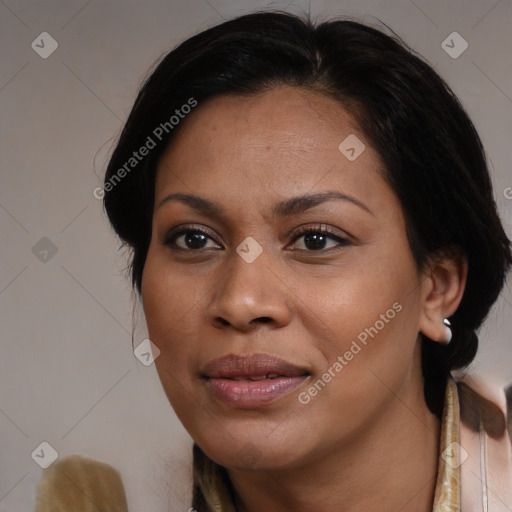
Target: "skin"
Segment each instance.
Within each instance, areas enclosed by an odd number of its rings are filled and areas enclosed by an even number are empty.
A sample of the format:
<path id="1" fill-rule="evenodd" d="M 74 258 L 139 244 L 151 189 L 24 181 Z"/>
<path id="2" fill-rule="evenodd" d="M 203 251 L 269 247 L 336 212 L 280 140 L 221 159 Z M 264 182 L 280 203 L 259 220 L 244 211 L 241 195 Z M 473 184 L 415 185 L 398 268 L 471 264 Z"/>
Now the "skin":
<path id="1" fill-rule="evenodd" d="M 142 297 L 150 338 L 162 352 L 155 362 L 165 392 L 185 428 L 209 457 L 227 468 L 237 494 L 237 511 L 250 512 L 264 510 L 310 512 L 321 510 L 366 511 L 394 510 L 421 512 L 431 511 L 437 471 L 440 422 L 425 406 L 420 363 L 420 332 L 437 341 L 445 334 L 442 319 L 453 314 L 459 304 L 465 284 L 466 265 L 448 259 L 418 270 L 409 248 L 401 205 L 381 173 L 382 163 L 352 116 L 337 102 L 318 93 L 291 87 L 280 87 L 251 97 L 221 96 L 204 103 L 185 119 L 160 161 L 157 173 L 152 237 L 143 274 Z M 308 370 L 310 375 L 298 390 L 256 410 L 230 407 L 213 398 L 199 374 L 205 364 L 221 355 L 269 353 Z M 308 390 L 366 328 L 372 326 L 397 302 L 403 307 L 308 404 L 299 403 L 298 394 Z M 297 196 L 329 191 L 343 192 L 365 206 L 346 200 L 331 200 L 279 219 L 269 216 L 275 203 Z M 204 214 L 176 200 L 159 203 L 171 193 L 193 194 L 218 203 L 225 211 L 221 217 Z M 183 236 L 173 239 L 181 251 L 163 243 L 170 230 L 181 224 L 209 231 L 201 249 L 189 248 Z M 326 238 L 324 248 L 316 249 L 297 233 L 298 226 L 315 228 L 325 224 L 335 236 L 349 241 Z M 337 147 L 350 134 L 355 134 L 367 147 L 355 161 L 349 161 Z M 235 250 L 250 235 L 264 250 L 256 260 L 248 264 Z"/>

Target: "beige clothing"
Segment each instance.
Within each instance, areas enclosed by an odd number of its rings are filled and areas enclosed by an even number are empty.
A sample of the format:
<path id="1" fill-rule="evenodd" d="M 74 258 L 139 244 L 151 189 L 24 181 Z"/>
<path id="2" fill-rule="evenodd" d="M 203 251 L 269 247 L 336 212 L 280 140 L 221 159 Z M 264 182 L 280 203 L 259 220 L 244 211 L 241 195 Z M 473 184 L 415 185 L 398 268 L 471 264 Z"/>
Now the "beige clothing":
<path id="1" fill-rule="evenodd" d="M 512 512 L 512 452 L 510 439 L 506 424 L 506 414 L 494 403 L 500 400 L 490 401 L 462 382 L 457 385 L 453 379 L 448 380 L 443 415 L 439 465 L 433 512 Z"/>

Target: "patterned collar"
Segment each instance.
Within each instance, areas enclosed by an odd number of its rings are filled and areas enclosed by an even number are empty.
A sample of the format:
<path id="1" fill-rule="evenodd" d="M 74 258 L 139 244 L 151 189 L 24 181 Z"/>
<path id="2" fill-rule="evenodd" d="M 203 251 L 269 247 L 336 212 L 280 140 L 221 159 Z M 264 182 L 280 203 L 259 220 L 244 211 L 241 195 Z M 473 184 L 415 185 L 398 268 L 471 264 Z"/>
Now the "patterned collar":
<path id="1" fill-rule="evenodd" d="M 460 413 L 459 400 L 456 383 L 452 378 L 448 378 L 445 396 L 441 430 L 440 453 L 437 480 L 434 499 L 433 512 L 460 512 L 461 502 L 460 491 L 461 487 L 460 454 Z"/>

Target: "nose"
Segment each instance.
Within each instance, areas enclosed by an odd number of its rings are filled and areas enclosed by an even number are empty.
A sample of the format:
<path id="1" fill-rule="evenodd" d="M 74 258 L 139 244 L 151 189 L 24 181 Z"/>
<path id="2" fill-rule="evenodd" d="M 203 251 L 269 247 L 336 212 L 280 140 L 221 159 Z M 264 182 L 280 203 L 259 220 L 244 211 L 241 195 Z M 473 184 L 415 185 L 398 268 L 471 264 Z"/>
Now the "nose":
<path id="1" fill-rule="evenodd" d="M 271 268 L 263 254 L 256 260 L 251 263 L 245 261 L 235 252 L 230 259 L 224 263 L 225 267 L 219 269 L 219 280 L 215 286 L 207 307 L 207 318 L 212 325 L 217 328 L 225 328 L 230 326 L 239 331 L 247 332 L 255 329 L 259 324 L 270 324 L 272 328 L 283 327 L 291 321 L 290 295 L 287 287 L 279 277 L 276 270 Z"/>

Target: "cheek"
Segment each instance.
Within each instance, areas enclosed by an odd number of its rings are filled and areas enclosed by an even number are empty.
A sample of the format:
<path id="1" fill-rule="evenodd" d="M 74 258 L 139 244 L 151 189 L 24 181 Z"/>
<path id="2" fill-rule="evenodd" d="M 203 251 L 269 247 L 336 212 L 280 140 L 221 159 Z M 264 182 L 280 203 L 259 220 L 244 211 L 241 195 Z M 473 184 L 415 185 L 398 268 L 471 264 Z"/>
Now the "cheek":
<path id="1" fill-rule="evenodd" d="M 413 261 L 406 252 L 398 252 L 394 254 L 381 254 L 371 260 L 361 258 L 361 265 L 350 265 L 350 269 L 339 274 L 330 276 L 321 283 L 309 288 L 310 292 L 302 301 L 304 305 L 301 314 L 306 331 L 310 332 L 315 340 L 318 365 L 321 369 L 316 378 L 324 376 L 329 382 L 322 394 L 326 400 L 340 405 L 353 397 L 361 397 L 368 393 L 374 393 L 380 379 L 396 389 L 417 362 L 414 355 L 418 326 L 418 297 L 416 269 Z M 357 399 L 355 403 L 363 404 L 369 401 Z M 384 393 L 387 387 L 380 385 Z"/>
<path id="2" fill-rule="evenodd" d="M 364 425 L 373 423 L 393 401 L 398 391 L 414 369 L 417 362 L 414 357 L 415 343 L 414 305 L 404 301 L 400 296 L 400 287 L 386 287 L 386 293 L 368 295 L 365 288 L 350 288 L 352 292 L 339 296 L 339 301 L 324 302 L 324 309 L 319 307 L 307 328 L 314 337 L 316 345 L 315 349 L 316 355 L 315 360 L 319 362 L 318 370 L 298 398 L 303 408 L 301 418 L 325 433 L 326 440 L 356 432 Z"/>
<path id="3" fill-rule="evenodd" d="M 301 314 L 307 323 L 307 328 L 313 331 L 324 328 L 326 337 L 332 341 L 339 339 L 345 343 L 376 324 L 379 331 L 388 332 L 393 324 L 399 323 L 405 315 L 396 311 L 401 308 L 414 297 L 411 291 L 415 288 L 411 285 L 416 279 L 413 266 L 407 260 L 395 265 L 392 255 L 388 257 L 382 257 L 371 262 L 366 258 L 354 258 L 354 262 L 344 268 L 334 271 L 320 279 L 315 276 L 297 281 L 294 287 L 296 294 L 300 299 Z M 335 342 L 330 348 L 335 347 Z"/>
<path id="4" fill-rule="evenodd" d="M 146 260 L 143 277 L 142 293 L 145 316 L 150 339 L 160 350 L 160 355 L 154 362 L 164 391 L 170 403 L 182 422 L 188 426 L 191 422 L 190 397 L 195 396 L 190 369 L 192 361 L 199 351 L 193 341 L 199 338 L 195 334 L 199 327 L 198 315 L 200 315 L 201 293 L 197 283 L 191 284 L 190 279 L 173 272 L 161 258 L 150 251 Z"/>
<path id="5" fill-rule="evenodd" d="M 145 265 L 142 284 L 142 295 L 144 312 L 150 339 L 160 350 L 160 355 L 155 362 L 161 378 L 165 378 L 163 372 L 168 372 L 185 384 L 189 362 L 194 350 L 190 340 L 198 337 L 193 335 L 198 328 L 198 318 L 201 308 L 201 291 L 196 283 L 191 284 L 190 279 L 176 274 L 160 256 L 153 254 L 150 249 Z"/>
<path id="6" fill-rule="evenodd" d="M 142 295 L 145 315 L 149 330 L 162 340 L 165 333 L 171 334 L 174 330 L 179 329 L 182 324 L 190 323 L 191 319 L 197 316 L 201 303 L 201 298 L 204 293 L 199 283 L 192 278 L 176 271 L 163 255 L 150 249 L 145 264 L 142 283 Z"/>

